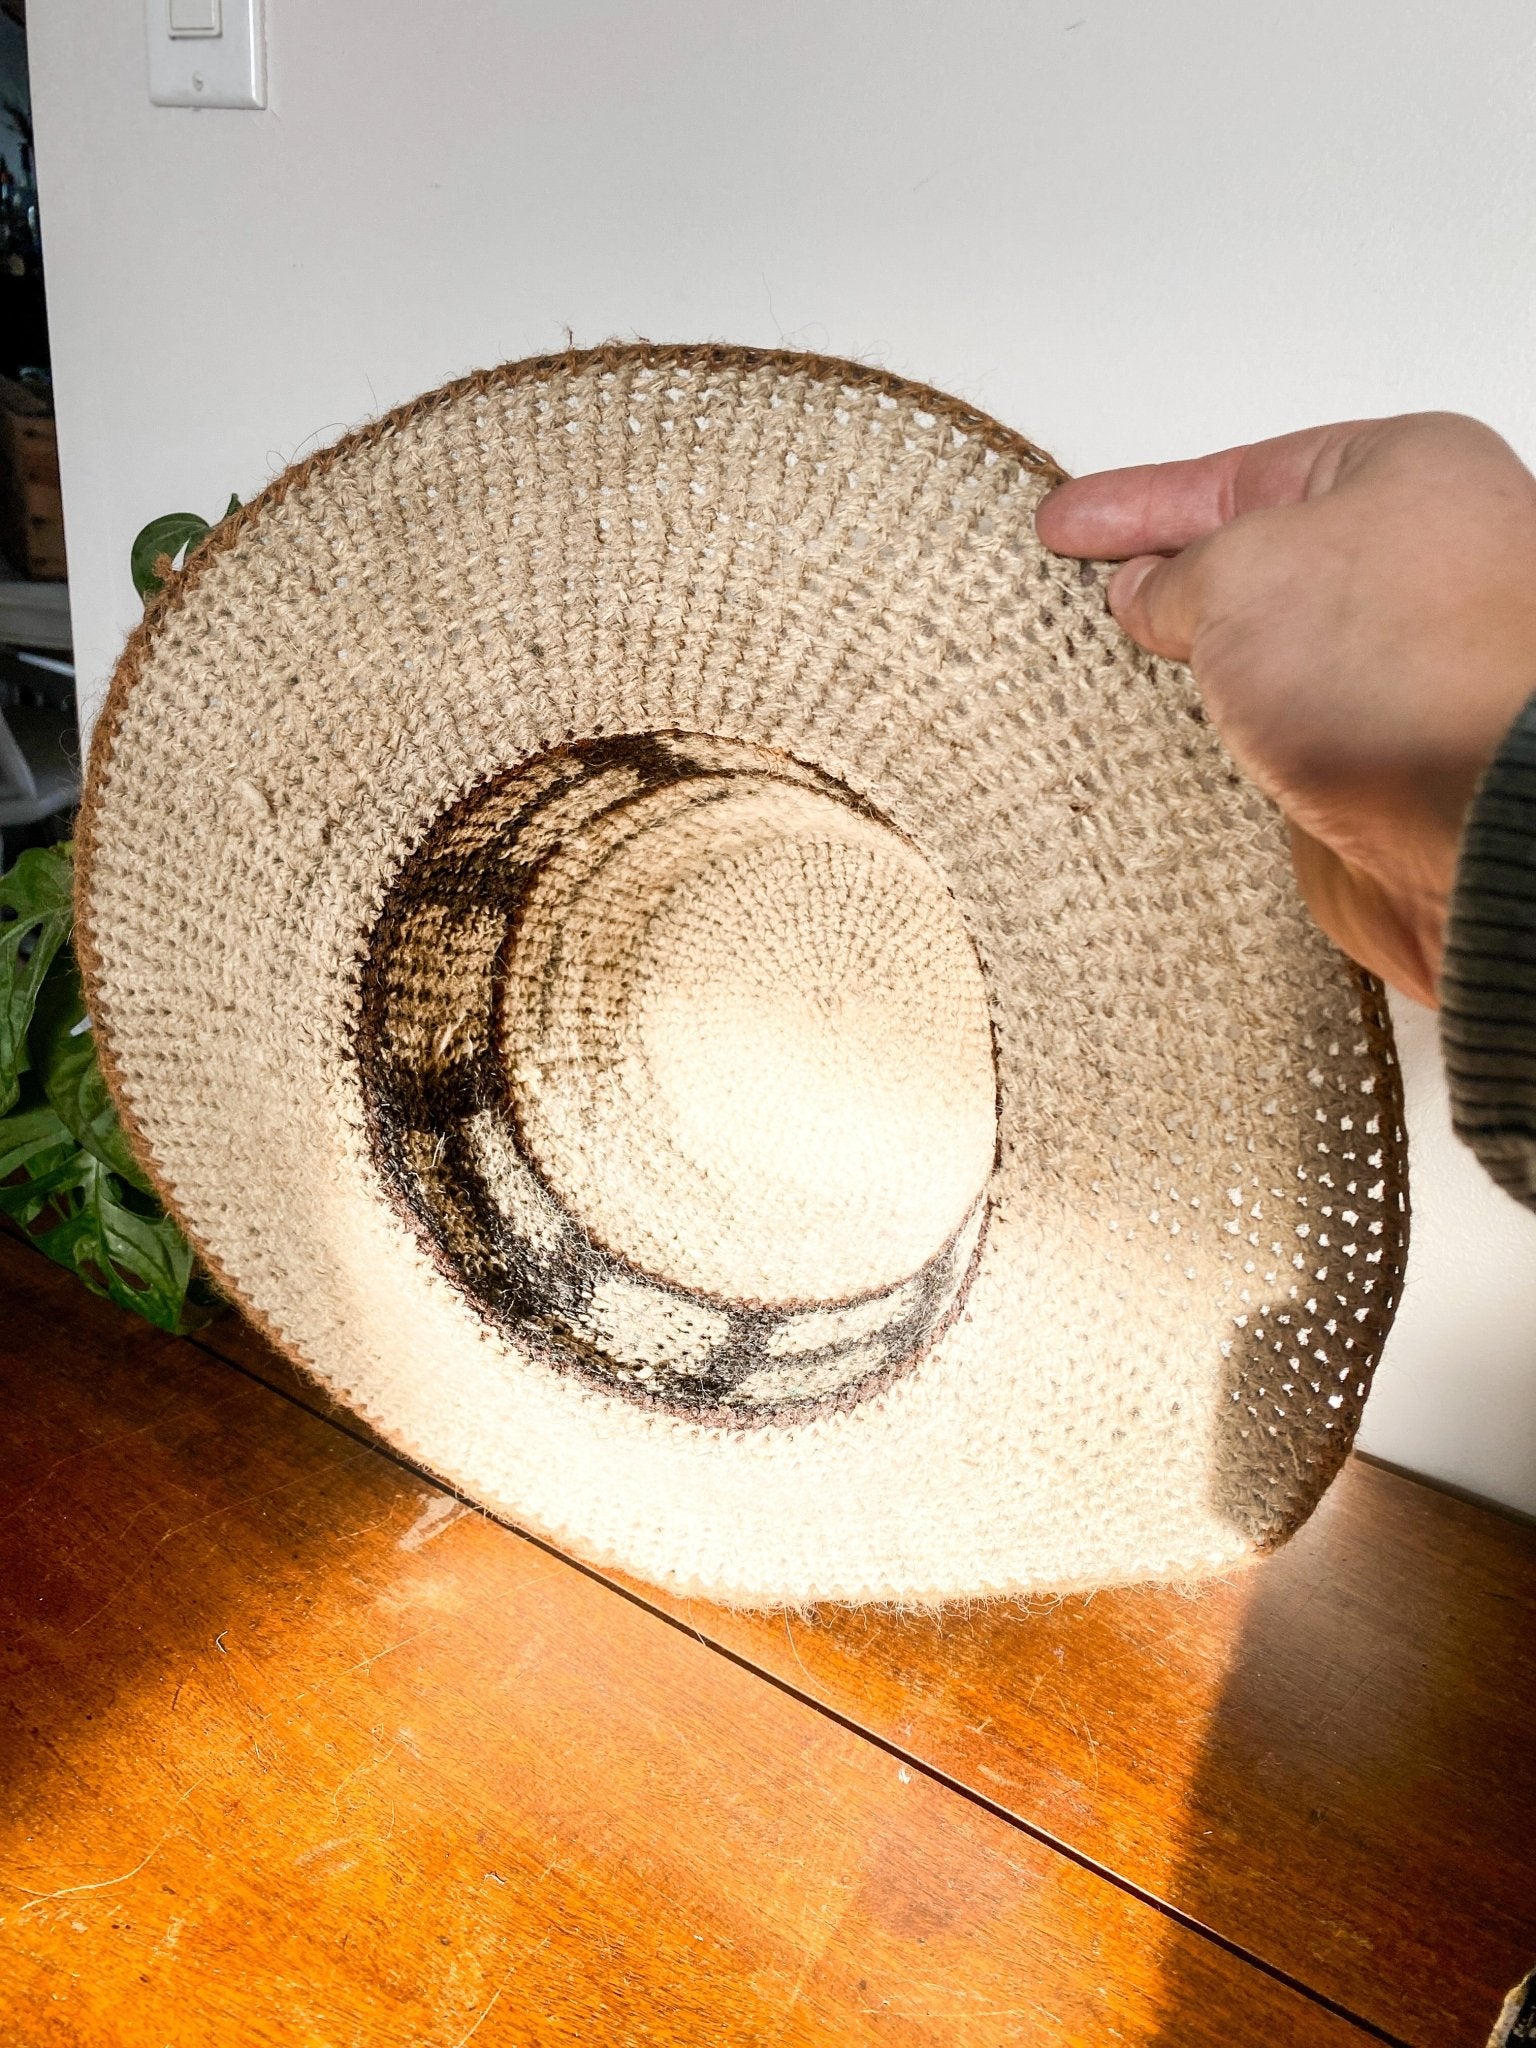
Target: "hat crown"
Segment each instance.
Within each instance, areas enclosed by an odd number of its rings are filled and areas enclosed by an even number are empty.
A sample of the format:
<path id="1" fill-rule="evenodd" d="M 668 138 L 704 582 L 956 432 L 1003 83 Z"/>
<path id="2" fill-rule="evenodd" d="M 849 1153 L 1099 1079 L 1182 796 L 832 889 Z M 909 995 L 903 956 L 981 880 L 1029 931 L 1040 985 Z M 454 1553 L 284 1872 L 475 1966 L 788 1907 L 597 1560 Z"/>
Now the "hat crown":
<path id="1" fill-rule="evenodd" d="M 600 1244 L 670 1285 L 729 1301 L 773 1306 L 844 1301 L 906 1281 L 940 1252 L 984 1193 L 995 1146 L 995 1085 L 984 982 L 953 899 L 924 857 L 885 824 L 827 793 L 765 772 L 746 749 L 735 773 L 690 776 L 611 806 L 546 862 L 526 896 L 503 976 L 500 1033 L 518 1126 L 530 1158 L 554 1193 Z"/>
<path id="2" fill-rule="evenodd" d="M 997 1085 L 983 972 L 952 895 L 924 855 L 869 804 L 825 772 L 770 750 L 707 735 L 649 731 L 558 749 L 482 785 L 445 813 L 403 865 L 372 935 L 359 1047 L 379 1161 L 426 1237 L 488 1318 L 536 1347 L 549 1364 L 692 1415 L 767 1417 L 859 1398 L 918 1357 L 961 1308 L 975 1266 L 997 1141 Z"/>

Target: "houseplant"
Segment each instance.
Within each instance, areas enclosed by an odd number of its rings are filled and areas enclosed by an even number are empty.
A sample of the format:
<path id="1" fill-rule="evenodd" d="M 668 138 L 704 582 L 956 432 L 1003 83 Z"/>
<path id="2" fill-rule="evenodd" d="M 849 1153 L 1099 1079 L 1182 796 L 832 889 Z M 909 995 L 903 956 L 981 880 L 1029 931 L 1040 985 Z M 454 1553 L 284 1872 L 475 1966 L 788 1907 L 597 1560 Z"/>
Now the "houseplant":
<path id="1" fill-rule="evenodd" d="M 39 1249 L 77 1275 L 86 1286 L 166 1330 L 185 1330 L 209 1319 L 221 1303 L 186 1239 L 157 1196 L 122 1131 L 102 1073 L 72 945 L 73 845 L 67 842 L 24 852 L 0 881 L 0 1213 L 22 1229 Z M 170 514 L 149 523 L 134 540 L 129 566 L 137 590 L 146 603 L 213 528 L 194 514 Z"/>

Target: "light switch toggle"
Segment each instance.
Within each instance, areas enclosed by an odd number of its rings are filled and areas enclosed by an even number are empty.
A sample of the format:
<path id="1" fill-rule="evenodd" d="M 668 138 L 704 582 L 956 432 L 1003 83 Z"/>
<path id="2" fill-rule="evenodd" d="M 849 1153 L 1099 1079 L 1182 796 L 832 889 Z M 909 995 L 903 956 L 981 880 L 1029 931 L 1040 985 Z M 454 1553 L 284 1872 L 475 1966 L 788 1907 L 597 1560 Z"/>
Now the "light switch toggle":
<path id="1" fill-rule="evenodd" d="M 145 10 L 149 98 L 157 106 L 187 108 L 261 109 L 266 106 L 265 0 L 140 0 Z M 0 0 L 0 5 L 15 4 L 15 0 Z"/>
<path id="2" fill-rule="evenodd" d="M 168 11 L 168 30 L 172 38 L 215 38 L 222 34 L 222 0 L 166 0 Z"/>

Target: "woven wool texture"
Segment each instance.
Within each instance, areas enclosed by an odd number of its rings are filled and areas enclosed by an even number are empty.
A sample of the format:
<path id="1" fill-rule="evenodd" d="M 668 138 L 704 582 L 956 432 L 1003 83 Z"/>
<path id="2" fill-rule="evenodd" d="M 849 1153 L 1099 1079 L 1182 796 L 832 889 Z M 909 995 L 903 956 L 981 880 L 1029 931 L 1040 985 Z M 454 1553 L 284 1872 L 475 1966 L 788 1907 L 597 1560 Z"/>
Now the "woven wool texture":
<path id="1" fill-rule="evenodd" d="M 996 1088 L 984 980 L 952 897 L 919 855 L 845 792 L 788 758 L 701 735 L 631 736 L 543 756 L 454 806 L 401 868 L 369 945 L 358 1045 L 377 1161 L 448 1272 L 484 1313 L 552 1364 L 703 1420 L 804 1419 L 806 1403 L 848 1399 L 913 1360 L 958 1310 L 980 1243 L 996 1140 Z"/>
<path id="2" fill-rule="evenodd" d="M 922 1602 L 1219 1572 L 1283 1540 L 1307 1516 L 1348 1449 L 1400 1289 L 1408 1219 L 1399 1087 L 1380 991 L 1316 933 L 1294 891 L 1281 820 L 1230 768 L 1183 670 L 1141 655 L 1107 617 L 1100 574 L 1040 548 L 1032 508 L 1060 471 L 1018 436 L 933 391 L 822 357 L 638 345 L 514 364 L 430 394 L 283 476 L 194 556 L 124 652 L 94 746 L 80 838 L 79 947 L 112 1090 L 158 1186 L 226 1287 L 294 1358 L 412 1457 L 497 1511 L 581 1552 L 683 1590 L 755 1605 L 838 1599 Z"/>

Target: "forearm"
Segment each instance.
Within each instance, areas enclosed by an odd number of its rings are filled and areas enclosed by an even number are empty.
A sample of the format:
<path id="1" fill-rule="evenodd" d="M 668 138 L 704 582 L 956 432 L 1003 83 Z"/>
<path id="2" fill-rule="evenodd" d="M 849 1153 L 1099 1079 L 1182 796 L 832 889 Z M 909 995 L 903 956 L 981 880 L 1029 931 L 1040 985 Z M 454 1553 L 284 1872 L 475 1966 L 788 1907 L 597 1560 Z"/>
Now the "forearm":
<path id="1" fill-rule="evenodd" d="M 1441 1032 L 1456 1131 L 1498 1183 L 1519 1201 L 1536 1209 L 1536 696 L 1531 697 L 1511 728 L 1480 784 L 1465 824 L 1448 922 L 1441 987 Z"/>

